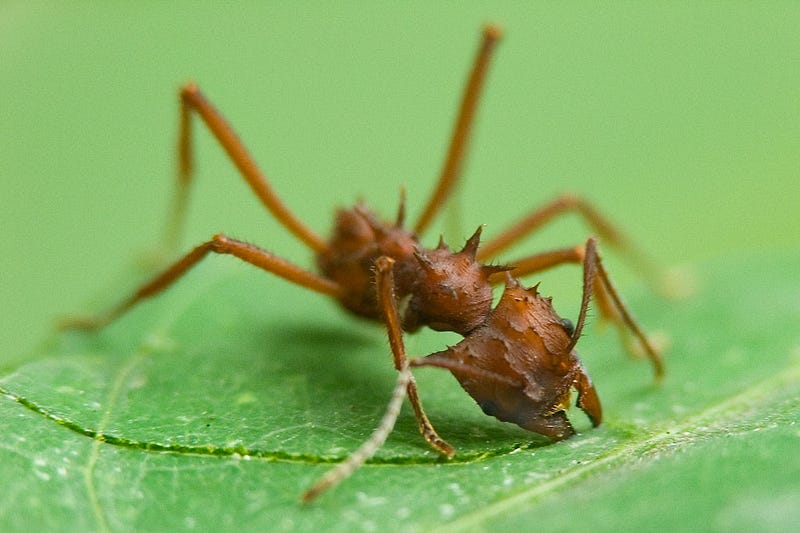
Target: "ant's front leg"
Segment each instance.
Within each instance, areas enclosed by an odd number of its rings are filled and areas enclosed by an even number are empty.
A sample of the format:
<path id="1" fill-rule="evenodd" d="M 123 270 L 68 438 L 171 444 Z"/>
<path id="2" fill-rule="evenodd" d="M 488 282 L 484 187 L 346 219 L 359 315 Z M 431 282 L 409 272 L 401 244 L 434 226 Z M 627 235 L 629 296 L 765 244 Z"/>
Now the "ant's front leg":
<path id="1" fill-rule="evenodd" d="M 341 288 L 337 283 L 305 270 L 279 257 L 253 245 L 217 234 L 210 240 L 196 247 L 182 258 L 139 288 L 130 296 L 115 307 L 103 314 L 94 317 L 66 319 L 60 323 L 61 327 L 70 329 L 98 329 L 111 322 L 141 301 L 157 295 L 181 278 L 190 269 L 210 253 L 233 255 L 239 259 L 303 287 L 337 298 L 341 295 Z"/>
<path id="2" fill-rule="evenodd" d="M 379 307 L 382 311 L 394 360 L 395 369 L 402 372 L 407 370 L 408 364 L 402 334 L 402 329 L 397 307 L 394 286 L 393 266 L 395 261 L 387 256 L 382 256 L 375 261 L 376 284 Z M 413 375 L 409 375 L 409 380 L 406 388 L 408 397 L 418 422 L 421 433 L 430 446 L 449 458 L 454 456 L 456 450 L 438 435 L 422 407 Z"/>

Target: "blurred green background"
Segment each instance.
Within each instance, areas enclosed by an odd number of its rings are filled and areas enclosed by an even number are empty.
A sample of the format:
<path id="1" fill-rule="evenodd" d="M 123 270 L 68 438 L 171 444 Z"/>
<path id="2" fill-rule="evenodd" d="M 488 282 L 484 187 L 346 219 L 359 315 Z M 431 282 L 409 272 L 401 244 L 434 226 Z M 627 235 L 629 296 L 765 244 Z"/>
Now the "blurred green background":
<path id="1" fill-rule="evenodd" d="M 250 3 L 231 5 L 181 2 L 99 3 L 33 3 L 4 1 L 0 6 L 0 217 L 4 243 L 0 256 L 3 359 L 27 352 L 51 329 L 53 317 L 114 298 L 103 291 L 126 280 L 132 263 L 159 240 L 172 188 L 178 85 L 195 79 L 231 122 L 292 209 L 321 233 L 327 231 L 333 206 L 346 204 L 361 196 L 388 215 L 395 213 L 399 184 L 406 184 L 412 216 L 417 213 L 439 169 L 463 81 L 484 21 L 497 21 L 506 31 L 491 72 L 458 205 L 457 229 L 448 228 L 449 239 L 458 245 L 481 222 L 489 235 L 529 208 L 568 190 L 590 198 L 660 261 L 669 265 L 700 262 L 710 258 L 796 247 L 800 228 L 800 5 L 796 2 L 644 2 L 603 5 L 579 2 L 339 3 Z M 187 246 L 220 231 L 258 243 L 304 265 L 309 254 L 261 210 L 204 130 L 198 137 L 198 179 L 191 206 Z M 589 230 L 570 217 L 516 249 L 517 253 L 582 242 Z M 623 268 L 617 278 L 636 280 Z"/>
<path id="2" fill-rule="evenodd" d="M 609 422 L 580 442 L 610 447 L 632 425 L 641 436 L 675 422 L 689 442 L 714 425 L 724 437 L 739 422 L 749 433 L 709 440 L 661 462 L 641 463 L 576 484 L 576 491 L 558 490 L 529 507 L 506 508 L 523 485 L 494 484 L 474 465 L 484 484 L 469 484 L 475 495 L 488 490 L 507 498 L 494 507 L 526 521 L 538 509 L 563 508 L 566 500 L 601 528 L 603 514 L 615 524 L 636 514 L 643 523 L 660 516 L 662 525 L 722 516 L 725 531 L 797 508 L 790 451 L 796 448 L 796 394 L 774 399 L 765 390 L 796 390 L 796 345 L 790 272 L 800 232 L 800 4 L 793 2 L 502 3 L 260 3 L 0 3 L 0 223 L 5 241 L 0 258 L 1 366 L 8 371 L 52 330 L 54 317 L 109 304 L 135 283 L 143 257 L 159 244 L 173 185 L 178 86 L 192 78 L 227 116 L 290 207 L 320 233 L 328 232 L 333 207 L 363 197 L 389 217 L 395 213 L 400 183 L 406 185 L 411 216 L 417 215 L 440 167 L 461 89 L 484 21 L 495 21 L 505 28 L 482 104 L 463 185 L 452 207 L 425 239 L 434 244 L 439 230 L 456 246 L 482 222 L 488 237 L 526 211 L 567 190 L 589 198 L 664 266 L 693 265 L 700 280 L 721 271 L 723 278 L 688 303 L 672 303 L 653 296 L 622 258 L 605 248 L 607 262 L 636 313 L 667 318 L 644 323 L 673 335 L 675 348 L 667 353 L 668 381 L 658 393 L 630 377 L 648 375 L 643 365 L 617 365 L 615 339 L 598 335 L 588 358 L 602 387 Z M 144 394 L 143 411 L 113 410 L 126 423 L 138 413 L 169 418 L 173 407 L 158 408 L 180 388 L 206 395 L 205 387 L 244 375 L 256 381 L 265 373 L 225 367 L 240 338 L 260 339 L 261 329 L 237 336 L 237 327 L 214 326 L 261 308 L 265 325 L 306 313 L 300 324 L 304 344 L 294 346 L 291 334 L 265 340 L 266 346 L 290 346 L 287 359 L 311 351 L 298 365 L 324 357 L 330 369 L 343 335 L 332 328 L 356 322 L 316 316 L 334 307 L 268 276 L 255 276 L 266 302 L 229 301 L 183 318 L 204 334 L 190 339 L 217 357 L 205 366 L 188 357 L 156 358 L 174 372 L 152 372 L 165 395 Z M 263 212 L 206 131 L 197 128 L 198 171 L 184 247 L 220 231 L 259 244 L 301 264 L 310 264 L 309 252 Z M 568 216 L 499 259 L 582 242 L 590 230 Z M 256 461 L 251 469 L 236 471 L 222 484 L 240 489 L 232 513 L 256 490 L 286 480 L 272 469 L 299 470 L 296 466 Z M 580 282 L 577 268 L 543 275 L 543 292 L 553 295 L 560 314 L 575 317 Z M 541 472 L 545 456 L 556 471 L 592 456 L 570 444 L 524 454 L 519 476 Z M 353 491 L 380 488 L 393 473 L 366 467 L 360 477 L 329 504 L 344 516 L 371 501 L 351 502 Z M 145 510 L 178 520 L 185 498 L 174 498 L 176 478 L 165 468 L 167 482 L 146 493 Z M 97 445 L 49 424 L 39 424 L 30 450 Z M 13 390 L 42 389 L 26 396 L 40 402 L 60 397 L 34 362 L 23 366 Z M 239 390 L 229 383 L 213 396 L 238 425 L 234 436 L 260 436 L 267 421 L 259 416 L 240 423 L 229 397 Z M 85 504 L 81 482 L 74 478 L 18 501 L 70 508 L 69 488 L 78 483 L 79 504 Z M 98 487 L 116 487 L 95 513 L 144 486 L 100 465 Z M 427 468 L 391 487 L 389 502 L 413 486 L 447 498 Z M 205 498 L 209 472 L 180 476 L 196 509 L 215 514 Z M 101 454 L 112 466 L 139 462 L 138 450 L 107 446 Z M 316 400 L 337 405 L 337 409 L 310 409 L 309 420 L 350 412 L 324 386 Z M 412 421 L 392 437 L 420 453 Z M 277 492 L 294 512 L 296 478 Z M 99 389 L 110 385 L 77 365 L 73 372 Z M 299 442 L 327 441 L 328 433 L 299 429 Z M 411 351 L 448 342 L 447 336 L 431 334 Z M 176 290 L 178 302 L 202 282 L 200 275 Z M 777 418 L 741 422 L 738 408 Z M 763 273 L 752 290 L 734 296 L 730 290 Z M 168 465 L 182 460 L 178 453 L 144 457 Z M 466 398 L 454 410 L 485 419 Z M 368 428 L 382 405 L 359 412 Z M 463 418 L 454 416 L 436 423 L 452 430 Z M 138 335 L 137 320 L 149 319 L 146 309 L 127 324 Z M 17 477 L 9 460 L 5 477 L 25 479 L 30 465 Z M 324 506 L 304 516 L 331 520 Z M 167 425 L 164 440 L 186 436 Z M 717 401 L 733 398 L 720 420 Z M 443 513 L 431 498 L 426 517 Z M 448 393 L 426 387 L 426 399 Z M 709 419 L 685 418 L 697 408 Z M 268 352 L 255 366 L 276 362 Z M 365 373 L 350 383 L 364 383 L 374 375 Z M 129 364 L 122 353 L 108 364 Z M 542 513 L 554 525 L 562 515 Z M 462 439 L 482 451 L 483 441 Z M 490 475 L 506 475 L 494 462 Z M 686 494 L 681 508 L 670 499 Z M 261 344 L 245 345 L 260 355 Z"/>

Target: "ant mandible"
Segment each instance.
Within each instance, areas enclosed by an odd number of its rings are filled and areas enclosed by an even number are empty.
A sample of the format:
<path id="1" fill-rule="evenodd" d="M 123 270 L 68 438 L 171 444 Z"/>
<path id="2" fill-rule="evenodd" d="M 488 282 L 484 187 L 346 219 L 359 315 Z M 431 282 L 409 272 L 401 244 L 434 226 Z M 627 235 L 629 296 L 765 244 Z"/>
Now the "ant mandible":
<path id="1" fill-rule="evenodd" d="M 558 215 L 571 211 L 579 213 L 600 237 L 624 251 L 633 251 L 614 227 L 582 199 L 566 195 L 532 212 L 480 247 L 481 226 L 456 253 L 440 239 L 437 248 L 424 248 L 419 239 L 450 195 L 460 174 L 472 123 L 491 55 L 502 32 L 492 25 L 483 30 L 481 43 L 468 80 L 438 183 L 411 231 L 405 227 L 406 208 L 403 195 L 395 221 L 385 222 L 362 204 L 337 211 L 331 238 L 326 241 L 295 217 L 278 196 L 226 121 L 192 82 L 181 89 L 178 152 L 178 187 L 171 226 L 173 240 L 179 234 L 193 173 L 192 114 L 198 114 L 266 209 L 315 253 L 318 275 L 254 245 L 219 234 L 202 243 L 106 313 L 92 318 L 69 321 L 68 327 L 96 329 L 110 322 L 138 303 L 162 292 L 210 253 L 229 254 L 298 285 L 336 299 L 348 312 L 386 325 L 398 381 L 383 420 L 369 441 L 303 495 L 306 502 L 348 475 L 373 454 L 390 433 L 404 398 L 408 397 L 425 441 L 449 459 L 456 450 L 438 435 L 424 411 L 410 367 L 433 366 L 448 369 L 487 414 L 558 441 L 575 434 L 566 414 L 573 387 L 578 393 L 577 403 L 596 427 L 603 417 L 598 396 L 574 349 L 584 326 L 590 297 L 594 295 L 602 315 L 636 336 L 659 377 L 664 373 L 660 356 L 623 304 L 599 257 L 594 236 L 584 244 L 525 257 L 501 267 L 484 263 Z M 536 287 L 525 289 L 516 278 L 566 263 L 583 265 L 583 295 L 576 325 L 556 315 L 549 298 L 540 297 Z M 413 332 L 423 326 L 458 333 L 464 338 L 452 348 L 409 361 L 403 343 L 403 332 Z M 505 289 L 497 305 L 492 309 L 493 285 L 505 282 Z"/>

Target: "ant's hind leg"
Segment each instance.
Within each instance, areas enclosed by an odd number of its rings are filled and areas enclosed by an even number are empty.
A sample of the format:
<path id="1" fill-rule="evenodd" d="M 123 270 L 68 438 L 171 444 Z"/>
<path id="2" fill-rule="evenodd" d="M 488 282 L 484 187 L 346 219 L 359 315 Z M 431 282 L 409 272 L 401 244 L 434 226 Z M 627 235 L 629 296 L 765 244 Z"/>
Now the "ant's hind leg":
<path id="1" fill-rule="evenodd" d="M 259 200 L 283 226 L 317 253 L 327 249 L 327 243 L 297 218 L 286 206 L 277 195 L 244 146 L 220 112 L 210 103 L 195 84 L 189 83 L 180 90 L 180 110 L 178 144 L 178 180 L 176 193 L 167 230 L 167 245 L 175 247 L 182 231 L 191 180 L 193 172 L 193 159 L 192 146 L 193 142 L 192 113 L 198 114 Z"/>
<path id="2" fill-rule="evenodd" d="M 140 287 L 130 296 L 115 307 L 103 314 L 94 317 L 65 319 L 61 322 L 60 327 L 70 329 L 98 329 L 111 322 L 141 301 L 157 295 L 178 280 L 209 253 L 232 255 L 263 270 L 273 273 L 291 282 L 317 292 L 338 298 L 342 290 L 339 285 L 327 279 L 305 270 L 281 258 L 253 245 L 217 234 L 210 240 L 201 244 L 161 273 Z"/>
<path id="3" fill-rule="evenodd" d="M 489 25 L 484 28 L 480 46 L 472 67 L 462 98 L 457 118 L 451 135 L 449 148 L 436 186 L 414 226 L 414 233 L 422 235 L 451 194 L 459 178 L 466 155 L 468 142 L 481 92 L 495 45 L 501 36 L 501 29 L 495 26 Z"/>
<path id="4" fill-rule="evenodd" d="M 399 371 L 404 371 L 408 365 L 402 334 L 402 329 L 398 313 L 394 291 L 393 259 L 382 255 L 375 263 L 376 279 L 379 306 L 382 310 L 394 359 L 395 368 Z M 414 378 L 410 374 L 406 391 L 419 425 L 420 431 L 430 446 L 449 458 L 455 455 L 455 449 L 438 435 L 423 409 Z"/>

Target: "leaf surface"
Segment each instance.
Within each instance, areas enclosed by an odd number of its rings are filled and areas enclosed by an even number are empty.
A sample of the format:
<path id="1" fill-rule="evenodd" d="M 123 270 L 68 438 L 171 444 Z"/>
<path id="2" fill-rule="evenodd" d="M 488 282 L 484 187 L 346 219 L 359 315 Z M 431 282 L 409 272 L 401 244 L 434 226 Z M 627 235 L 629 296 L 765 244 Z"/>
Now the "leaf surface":
<path id="1" fill-rule="evenodd" d="M 0 471 L 6 484 L 0 503 L 0 522 L 10 529 L 154 530 L 240 527 L 265 530 L 326 528 L 336 530 L 479 530 L 536 525 L 545 530 L 575 529 L 590 523 L 599 530 L 641 529 L 786 530 L 800 522 L 799 400 L 800 396 L 800 294 L 794 257 L 736 258 L 705 267 L 701 291 L 688 301 L 668 302 L 641 291 L 631 301 L 643 325 L 668 332 L 667 379 L 654 386 L 647 363 L 625 357 L 613 332 L 591 327 L 578 347 L 604 402 L 605 422 L 594 430 L 577 410 L 571 414 L 581 434 L 558 445 L 483 415 L 447 373 L 431 369 L 417 370 L 423 401 L 438 431 L 459 449 L 456 459 L 444 463 L 420 439 L 410 410 L 405 409 L 393 434 L 372 462 L 308 507 L 298 504 L 302 490 L 366 439 L 382 413 L 395 379 L 382 330 L 344 316 L 330 302 L 223 258 L 212 258 L 164 296 L 143 304 L 99 334 L 69 332 L 53 337 L 37 355 L 2 372 Z M 409 339 L 409 352 L 424 355 L 455 339 L 426 331 Z M 264 313 L 272 306 L 280 306 L 281 313 Z"/>

